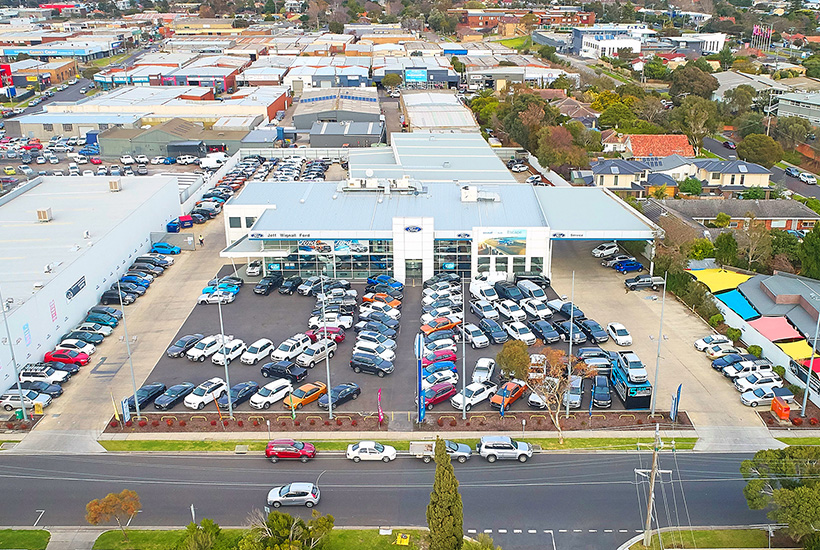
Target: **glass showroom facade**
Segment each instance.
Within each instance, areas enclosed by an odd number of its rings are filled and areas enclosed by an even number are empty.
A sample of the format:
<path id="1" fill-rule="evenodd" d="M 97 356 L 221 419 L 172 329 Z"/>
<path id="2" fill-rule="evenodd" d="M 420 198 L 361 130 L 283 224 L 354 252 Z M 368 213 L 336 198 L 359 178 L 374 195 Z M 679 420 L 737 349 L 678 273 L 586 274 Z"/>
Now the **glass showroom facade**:
<path id="1" fill-rule="evenodd" d="M 365 279 L 370 275 L 384 273 L 392 275 L 394 271 L 393 266 L 393 244 L 391 239 L 374 239 L 368 240 L 356 239 L 322 240 L 264 239 L 263 244 L 264 263 L 266 272 L 281 272 L 284 276 L 297 275 L 304 277 L 315 275 L 323 275 L 336 278 L 355 279 Z"/>

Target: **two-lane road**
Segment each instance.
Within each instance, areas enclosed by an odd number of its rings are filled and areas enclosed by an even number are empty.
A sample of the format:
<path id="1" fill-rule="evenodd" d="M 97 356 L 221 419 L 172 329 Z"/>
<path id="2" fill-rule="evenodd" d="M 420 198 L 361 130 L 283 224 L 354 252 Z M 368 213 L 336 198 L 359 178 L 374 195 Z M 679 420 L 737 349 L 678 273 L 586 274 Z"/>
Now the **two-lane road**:
<path id="1" fill-rule="evenodd" d="M 173 456 L 133 454 L 42 456 L 3 454 L 0 458 L 0 476 L 5 496 L 0 502 L 0 525 L 31 525 L 45 509 L 40 525 L 83 525 L 86 502 L 127 487 L 140 493 L 143 508 L 131 525 L 183 525 L 190 520 L 190 505 L 194 504 L 198 518 L 210 517 L 222 525 L 242 525 L 252 509 L 262 507 L 269 488 L 294 481 L 319 481 L 322 497 L 318 510 L 335 515 L 337 525 L 423 525 L 435 468 L 416 459 L 400 458 L 392 463 L 353 463 L 337 455 L 306 463 L 270 463 L 258 456 Z M 638 500 L 645 502 L 646 484 L 636 485 L 635 468 L 649 468 L 650 453 L 622 453 L 618 454 L 540 454 L 527 463 L 501 462 L 490 464 L 475 455 L 466 465 L 455 464 L 464 504 L 464 528 L 469 534 L 489 531 L 505 549 L 544 548 L 544 537 L 554 535 L 558 548 L 611 548 L 641 530 L 643 513 Z M 743 456 L 683 453 L 676 457 L 670 452 L 661 454 L 661 469 L 674 471 L 656 491 L 662 526 L 667 524 L 667 508 L 674 522 L 686 523 L 687 512 L 693 524 L 735 525 L 766 522 L 764 513 L 749 511 L 742 493 L 744 483 L 738 469 Z M 307 516 L 307 509 L 289 510 Z"/>

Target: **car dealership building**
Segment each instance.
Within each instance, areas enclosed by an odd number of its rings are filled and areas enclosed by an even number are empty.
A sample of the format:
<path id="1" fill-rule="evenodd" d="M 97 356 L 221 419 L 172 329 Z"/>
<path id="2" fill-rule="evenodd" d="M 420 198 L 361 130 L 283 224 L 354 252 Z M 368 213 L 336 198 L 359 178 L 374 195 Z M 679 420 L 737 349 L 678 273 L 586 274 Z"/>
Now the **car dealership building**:
<path id="1" fill-rule="evenodd" d="M 533 270 L 550 276 L 553 240 L 653 240 L 661 229 L 604 188 L 538 187 L 516 182 L 491 149 L 477 136 L 483 146 L 469 142 L 470 157 L 465 161 L 459 157 L 456 143 L 465 140 L 464 134 L 439 135 L 413 134 L 394 135 L 391 147 L 375 150 L 349 151 L 350 175 L 364 175 L 337 182 L 247 182 L 241 193 L 226 204 L 224 213 L 228 246 L 221 253 L 223 257 L 242 259 L 264 259 L 265 270 L 305 276 L 318 274 L 349 279 L 362 279 L 374 273 L 388 273 L 401 280 L 428 278 L 441 271 L 453 271 L 467 278 L 484 271 L 514 273 Z M 460 163 L 487 168 L 486 172 L 457 169 Z M 497 181 L 487 181 L 487 174 L 497 170 Z M 359 165 L 366 158 L 370 168 Z"/>

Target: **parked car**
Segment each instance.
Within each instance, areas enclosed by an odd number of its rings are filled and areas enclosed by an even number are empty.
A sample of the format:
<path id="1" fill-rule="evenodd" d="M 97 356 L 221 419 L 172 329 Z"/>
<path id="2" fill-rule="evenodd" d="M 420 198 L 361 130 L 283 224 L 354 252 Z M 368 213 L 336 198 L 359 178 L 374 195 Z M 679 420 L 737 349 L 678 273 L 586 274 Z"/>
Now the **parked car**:
<path id="1" fill-rule="evenodd" d="M 491 398 L 497 390 L 497 385 L 488 379 L 482 382 L 474 382 L 470 384 L 462 391 L 453 396 L 450 400 L 451 406 L 456 409 L 470 411 L 473 406 L 479 404 L 484 401 Z"/>
<path id="2" fill-rule="evenodd" d="M 269 441 L 266 447 L 265 455 L 273 464 L 281 460 L 299 460 L 304 463 L 316 457 L 316 450 L 313 444 L 292 439 L 282 438 Z"/>
<path id="3" fill-rule="evenodd" d="M 274 345 L 272 341 L 266 338 L 262 338 L 253 342 L 244 352 L 240 357 L 240 361 L 244 364 L 253 365 L 270 354 L 274 347 Z"/>
<path id="4" fill-rule="evenodd" d="M 491 397 L 490 402 L 491 408 L 500 410 L 502 407 L 505 411 L 509 410 L 513 403 L 523 396 L 526 388 L 526 384 L 519 380 L 510 380 L 502 385 L 497 391 L 494 396 Z"/>
<path id="5" fill-rule="evenodd" d="M 224 366 L 225 364 L 240 358 L 247 348 L 245 343 L 240 339 L 233 339 L 222 345 L 218 346 L 217 351 L 211 356 L 211 360 L 214 365 Z"/>
<path id="6" fill-rule="evenodd" d="M 725 367 L 744 361 L 754 361 L 758 359 L 755 355 L 749 354 L 729 354 L 713 360 L 711 364 L 713 369 L 720 371 Z"/>
<path id="7" fill-rule="evenodd" d="M 481 349 L 490 345 L 489 339 L 479 327 L 472 323 L 468 323 L 463 325 L 459 325 L 456 330 L 457 340 L 465 339 L 473 349 Z"/>
<path id="8" fill-rule="evenodd" d="M 581 344 L 587 341 L 587 337 L 580 328 L 577 323 L 572 323 L 568 321 L 560 321 L 554 324 L 555 327 L 560 336 L 561 341 L 568 341 L 571 333 L 572 340 L 574 344 Z"/>
<path id="9" fill-rule="evenodd" d="M 615 254 L 619 252 L 619 248 L 616 242 L 610 242 L 608 243 L 603 243 L 599 245 L 592 250 L 592 255 L 597 258 L 601 258 Z"/>
<path id="10" fill-rule="evenodd" d="M 80 331 L 76 330 L 65 334 L 61 337 L 60 341 L 73 340 L 80 340 L 96 346 L 102 342 L 104 338 L 103 335 L 96 333 Z"/>
<path id="11" fill-rule="evenodd" d="M 262 375 L 267 378 L 283 378 L 288 380 L 292 383 L 297 383 L 303 381 L 307 376 L 308 372 L 306 369 L 299 367 L 289 360 L 281 360 L 274 362 L 267 363 L 260 368 Z"/>
<path id="12" fill-rule="evenodd" d="M 500 344 L 506 342 L 509 337 L 506 331 L 494 320 L 485 318 L 480 321 L 478 325 L 479 327 L 493 344 Z"/>
<path id="13" fill-rule="evenodd" d="M 335 410 L 340 405 L 348 401 L 357 399 L 361 393 L 361 388 L 356 384 L 352 382 L 348 382 L 334 386 L 329 392 L 322 395 L 317 402 L 318 408 L 327 409 L 331 406 Z"/>
<path id="14" fill-rule="evenodd" d="M 267 295 L 282 283 L 282 276 L 278 274 L 274 275 L 270 275 L 262 278 L 255 286 L 253 290 L 254 294 Z"/>
<path id="15" fill-rule="evenodd" d="M 728 354 L 735 353 L 742 353 L 741 351 L 732 345 L 723 343 L 724 344 L 717 344 L 710 346 L 706 349 L 706 354 L 708 358 L 713 360 Z"/>
<path id="16" fill-rule="evenodd" d="M 172 408 L 181 401 L 197 387 L 193 383 L 187 382 L 181 382 L 183 383 L 176 384 L 168 388 L 154 400 L 154 407 L 159 410 L 168 410 Z"/>
<path id="17" fill-rule="evenodd" d="M 128 305 L 134 302 L 136 298 L 135 295 L 115 290 L 108 290 L 103 292 L 100 298 L 100 301 L 104 306 L 112 303 L 117 304 Z"/>
<path id="18" fill-rule="evenodd" d="M 284 408 L 291 409 L 300 409 L 304 406 L 317 400 L 327 392 L 327 385 L 321 382 L 314 382 L 305 384 L 293 390 L 282 402 Z"/>
<path id="19" fill-rule="evenodd" d="M 61 349 L 56 349 L 56 350 L 44 353 L 44 361 L 47 362 L 61 363 L 82 366 L 88 364 L 91 358 L 85 353 L 73 350 Z"/>
<path id="20" fill-rule="evenodd" d="M 508 335 L 514 339 L 524 342 L 528 346 L 536 344 L 536 338 L 528 326 L 521 322 L 514 321 L 512 322 L 504 323 L 503 326 Z"/>
<path id="21" fill-rule="evenodd" d="M 396 458 L 396 450 L 392 446 L 384 445 L 374 441 L 359 441 L 361 442 L 349 445 L 346 452 L 346 458 L 352 460 L 357 463 L 362 460 L 369 460 L 373 461 L 380 460 L 384 462 L 390 462 Z"/>
<path id="22" fill-rule="evenodd" d="M 522 462 L 526 462 L 532 456 L 533 448 L 531 444 L 514 440 L 507 436 L 498 436 L 492 435 L 481 437 L 476 447 L 477 453 L 491 463 L 499 459 L 504 460 L 508 459 Z"/>
<path id="23" fill-rule="evenodd" d="M 235 300 L 236 293 L 224 290 L 218 290 L 213 292 L 201 294 L 197 301 L 197 304 L 220 304 L 225 305 L 231 303 Z"/>
<path id="24" fill-rule="evenodd" d="M 597 344 L 605 342 L 609 340 L 609 335 L 598 323 L 590 319 L 580 320 L 578 324 L 582 330 L 587 336 L 590 342 Z"/>
<path id="25" fill-rule="evenodd" d="M 694 342 L 694 346 L 696 350 L 701 351 L 705 351 L 709 346 L 717 344 L 724 344 L 732 342 L 729 338 L 721 334 L 713 334 L 715 335 L 710 335 L 703 338 Z"/>
<path id="26" fill-rule="evenodd" d="M 301 277 L 297 276 L 290 276 L 282 282 L 278 290 L 279 293 L 285 295 L 292 295 L 297 288 L 301 285 L 303 281 Z"/>
<path id="27" fill-rule="evenodd" d="M 639 272 L 644 270 L 644 266 L 640 263 L 631 259 L 626 261 L 618 262 L 612 266 L 614 270 L 619 273 L 624 274 L 634 272 Z"/>
<path id="28" fill-rule="evenodd" d="M 817 181 L 815 176 L 816 175 L 805 172 L 804 172 L 800 174 L 799 179 L 800 181 L 805 183 L 809 185 L 816 185 Z"/>
<path id="29" fill-rule="evenodd" d="M 267 409 L 273 404 L 283 399 L 293 391 L 292 382 L 284 378 L 280 378 L 266 384 L 259 389 L 256 394 L 250 398 L 249 403 L 251 407 L 258 410 Z"/>
<path id="30" fill-rule="evenodd" d="M 18 383 L 20 388 L 25 391 L 33 390 L 39 393 L 45 394 L 53 398 L 61 396 L 63 392 L 62 386 L 58 384 L 52 384 L 42 380 L 34 381 L 29 380 Z M 17 391 L 17 385 L 13 385 L 8 391 L 13 392 Z"/>
<path id="31" fill-rule="evenodd" d="M 630 334 L 623 324 L 615 322 L 607 324 L 607 332 L 615 343 L 620 346 L 628 346 L 632 345 L 632 338 Z"/>
<path id="32" fill-rule="evenodd" d="M 612 405 L 610 386 L 609 381 L 607 377 L 601 374 L 593 376 L 592 397 L 592 405 L 597 408 L 608 408 Z"/>
<path id="33" fill-rule="evenodd" d="M 784 171 L 786 175 L 791 177 L 798 178 L 799 178 L 800 174 L 800 171 L 796 168 L 792 166 L 788 166 Z"/>
<path id="34" fill-rule="evenodd" d="M 375 355 L 360 353 L 353 353 L 350 363 L 351 367 L 355 373 L 366 372 L 364 373 L 375 374 L 380 378 L 392 373 L 394 369 L 394 364 Z"/>
<path id="35" fill-rule="evenodd" d="M 144 385 L 137 390 L 135 395 L 131 395 L 126 401 L 128 408 L 135 411 L 137 404 L 142 412 L 146 406 L 166 391 L 166 386 L 162 383 L 157 382 Z"/>
<path id="36" fill-rule="evenodd" d="M 735 379 L 734 384 L 736 389 L 742 393 L 760 387 L 783 387 L 783 381 L 777 373 L 762 371 L 751 374 L 745 377 L 739 377 Z"/>
<path id="37" fill-rule="evenodd" d="M 164 254 L 176 255 L 181 253 L 181 248 L 164 242 L 157 242 L 152 245 L 151 252 L 157 253 Z"/>
<path id="38" fill-rule="evenodd" d="M 793 393 L 786 388 L 774 387 L 757 387 L 759 388 L 742 393 L 740 397 L 742 403 L 747 406 L 756 407 L 760 405 L 769 405 L 773 401 L 775 397 L 779 397 L 788 403 L 794 403 L 795 399 Z"/>
<path id="39" fill-rule="evenodd" d="M 553 343 L 560 340 L 560 335 L 552 323 L 540 319 L 532 321 L 527 321 L 524 323 L 532 332 L 536 338 L 540 339 L 545 343 Z"/>
<path id="40" fill-rule="evenodd" d="M 229 392 L 224 394 L 218 398 L 217 402 L 222 409 L 226 409 L 229 405 L 234 408 L 251 398 L 259 389 L 259 384 L 254 381 L 246 381 L 235 385 L 230 388 Z"/>
<path id="41" fill-rule="evenodd" d="M 189 408 L 194 409 L 202 409 L 208 404 L 216 400 L 227 392 L 227 386 L 224 380 L 218 377 L 214 377 L 200 384 L 189 394 L 184 399 L 184 405 Z"/>

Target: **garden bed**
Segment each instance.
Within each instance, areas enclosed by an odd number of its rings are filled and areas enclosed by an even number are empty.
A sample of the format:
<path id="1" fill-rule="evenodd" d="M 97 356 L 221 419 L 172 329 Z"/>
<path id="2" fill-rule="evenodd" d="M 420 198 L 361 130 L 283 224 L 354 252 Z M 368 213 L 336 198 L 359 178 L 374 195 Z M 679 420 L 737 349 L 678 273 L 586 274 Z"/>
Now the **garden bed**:
<path id="1" fill-rule="evenodd" d="M 15 432 L 26 432 L 32 429 L 42 419 L 42 415 L 32 415 L 30 419 L 24 420 L 19 420 L 15 419 L 13 414 L 12 414 L 2 422 L 2 426 L 6 433 Z"/>
<path id="2" fill-rule="evenodd" d="M 557 431 L 547 412 L 518 411 L 507 413 L 503 418 L 495 411 L 484 413 L 468 413 L 466 420 L 462 420 L 460 412 L 432 413 L 426 413 L 425 423 L 419 428 L 423 431 L 463 431 L 467 430 L 484 431 L 519 431 L 523 429 L 531 431 Z M 629 430 L 653 430 L 656 423 L 663 429 L 694 429 L 685 412 L 678 412 L 677 422 L 671 423 L 668 412 L 660 412 L 651 417 L 648 411 L 596 411 L 591 412 L 583 411 L 574 411 L 566 418 L 562 412 L 560 419 L 562 431 L 575 431 L 608 429 Z"/>
<path id="3" fill-rule="evenodd" d="M 127 423 L 119 422 L 112 417 L 103 433 L 164 433 L 187 432 L 252 432 L 267 433 L 269 420 L 271 433 L 301 431 L 331 431 L 335 432 L 352 431 L 387 431 L 388 421 L 386 416 L 380 424 L 376 415 L 347 414 L 335 415 L 333 420 L 328 420 L 327 414 L 298 412 L 293 419 L 290 414 L 236 413 L 232 420 L 229 416 L 216 413 L 174 414 L 146 413 L 138 420 L 135 416 Z"/>
<path id="4" fill-rule="evenodd" d="M 809 400 L 806 407 L 806 417 L 801 417 L 799 406 L 802 406 L 802 391 L 800 395 L 795 392 L 795 399 L 799 405 L 797 408 L 793 407 L 790 412 L 789 422 L 782 422 L 775 417 L 774 413 L 770 410 L 758 410 L 757 412 L 769 429 L 786 431 L 789 430 L 816 430 L 820 429 L 820 409 L 813 403 Z"/>

